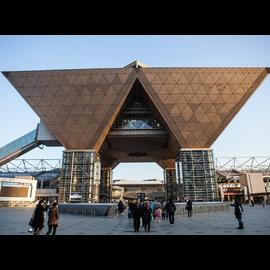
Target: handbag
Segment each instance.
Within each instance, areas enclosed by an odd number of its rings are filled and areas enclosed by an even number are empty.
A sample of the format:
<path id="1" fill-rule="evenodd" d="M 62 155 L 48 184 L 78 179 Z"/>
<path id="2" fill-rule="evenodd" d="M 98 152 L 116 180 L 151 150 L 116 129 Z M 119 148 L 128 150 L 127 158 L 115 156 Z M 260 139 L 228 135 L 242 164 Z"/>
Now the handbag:
<path id="1" fill-rule="evenodd" d="M 31 217 L 28 224 L 29 226 L 33 227 L 33 218 Z"/>

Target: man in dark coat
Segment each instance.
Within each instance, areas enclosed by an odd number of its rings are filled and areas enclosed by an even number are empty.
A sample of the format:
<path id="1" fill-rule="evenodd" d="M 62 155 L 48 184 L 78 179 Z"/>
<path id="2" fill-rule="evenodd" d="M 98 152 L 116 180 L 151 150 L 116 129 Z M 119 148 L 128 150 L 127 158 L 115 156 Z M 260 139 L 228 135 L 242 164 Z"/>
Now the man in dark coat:
<path id="1" fill-rule="evenodd" d="M 243 211 L 244 211 L 239 198 L 236 198 L 235 201 L 235 203 L 230 205 L 235 207 L 235 215 L 238 220 L 239 224 L 239 227 L 236 229 L 242 229 L 244 228 L 242 220 L 242 215 Z"/>
<path id="2" fill-rule="evenodd" d="M 40 200 L 36 207 L 32 217 L 32 221 L 33 233 L 35 235 L 40 235 L 42 230 L 44 226 L 44 212 L 45 214 L 44 201 L 42 200 Z"/>
<path id="3" fill-rule="evenodd" d="M 174 216 L 176 209 L 176 207 L 173 201 L 171 200 L 173 199 L 169 199 L 169 201 L 165 207 L 166 207 L 166 212 L 168 212 L 169 218 L 169 220 L 170 224 L 174 224 Z"/>
<path id="4" fill-rule="evenodd" d="M 139 232 L 140 223 L 140 219 L 143 215 L 143 212 L 142 207 L 139 200 L 138 200 L 134 208 L 133 217 L 134 225 L 133 223 L 134 227 L 134 231 L 136 232 Z"/>
<path id="5" fill-rule="evenodd" d="M 192 216 L 192 212 L 193 208 L 192 205 L 192 201 L 189 199 L 187 202 L 186 207 L 187 212 L 188 210 L 188 217 L 191 217 Z"/>
<path id="6" fill-rule="evenodd" d="M 151 202 L 147 201 L 143 208 L 143 216 L 145 232 L 147 231 L 150 232 L 150 228 L 152 215 L 151 216 L 152 212 L 152 211 L 150 207 L 150 203 Z"/>

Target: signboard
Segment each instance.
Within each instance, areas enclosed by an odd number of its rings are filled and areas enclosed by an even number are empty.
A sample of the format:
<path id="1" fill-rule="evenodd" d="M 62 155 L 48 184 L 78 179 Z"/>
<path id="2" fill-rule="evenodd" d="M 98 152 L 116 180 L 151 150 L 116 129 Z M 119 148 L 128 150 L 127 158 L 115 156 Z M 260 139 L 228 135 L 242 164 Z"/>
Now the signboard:
<path id="1" fill-rule="evenodd" d="M 70 195 L 70 199 L 79 199 L 83 197 L 78 193 L 73 193 Z"/>

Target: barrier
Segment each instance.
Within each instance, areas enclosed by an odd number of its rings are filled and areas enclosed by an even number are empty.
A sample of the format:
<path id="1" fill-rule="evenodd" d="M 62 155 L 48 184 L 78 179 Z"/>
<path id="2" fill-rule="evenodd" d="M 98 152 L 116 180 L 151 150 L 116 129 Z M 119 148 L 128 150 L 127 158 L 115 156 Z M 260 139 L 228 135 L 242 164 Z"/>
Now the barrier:
<path id="1" fill-rule="evenodd" d="M 229 207 L 230 205 L 229 203 L 219 202 L 193 202 L 192 205 L 193 209 L 192 211 L 192 215 L 200 214 L 205 215 L 203 214 L 207 214 L 207 215 L 214 212 L 229 211 Z M 175 203 L 176 207 L 176 210 L 175 215 L 186 216 L 187 216 L 186 203 Z"/>
<path id="2" fill-rule="evenodd" d="M 59 206 L 59 213 L 71 214 L 75 215 L 96 216 L 104 216 L 111 217 L 116 215 L 117 213 L 117 204 L 113 203 L 60 203 Z"/>

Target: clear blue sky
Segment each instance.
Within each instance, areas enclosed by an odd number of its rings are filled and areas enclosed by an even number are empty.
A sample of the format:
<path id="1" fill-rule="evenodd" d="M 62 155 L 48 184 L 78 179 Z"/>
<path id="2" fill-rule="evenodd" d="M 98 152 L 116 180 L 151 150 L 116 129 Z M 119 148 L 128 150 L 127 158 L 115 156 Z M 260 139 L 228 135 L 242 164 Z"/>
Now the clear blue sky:
<path id="1" fill-rule="evenodd" d="M 270 36 L 145 36 L 0 36 L 0 71 L 24 70 L 82 68 L 101 68 L 122 67 L 137 59 L 153 67 L 270 67 Z M 270 127 L 269 123 L 270 109 L 270 76 L 268 76 L 212 146 L 215 156 L 255 156 L 270 155 Z M 39 121 L 37 116 L 1 73 L 0 78 L 0 111 L 1 115 L 0 136 L 0 147 L 34 129 Z M 163 178 L 163 171 L 158 165 L 151 163 L 143 164 L 120 164 L 114 171 L 114 178 L 140 179 L 153 178 Z M 62 158 L 62 148 L 53 148 L 45 147 L 44 150 L 35 149 L 21 157 L 25 158 Z"/>

